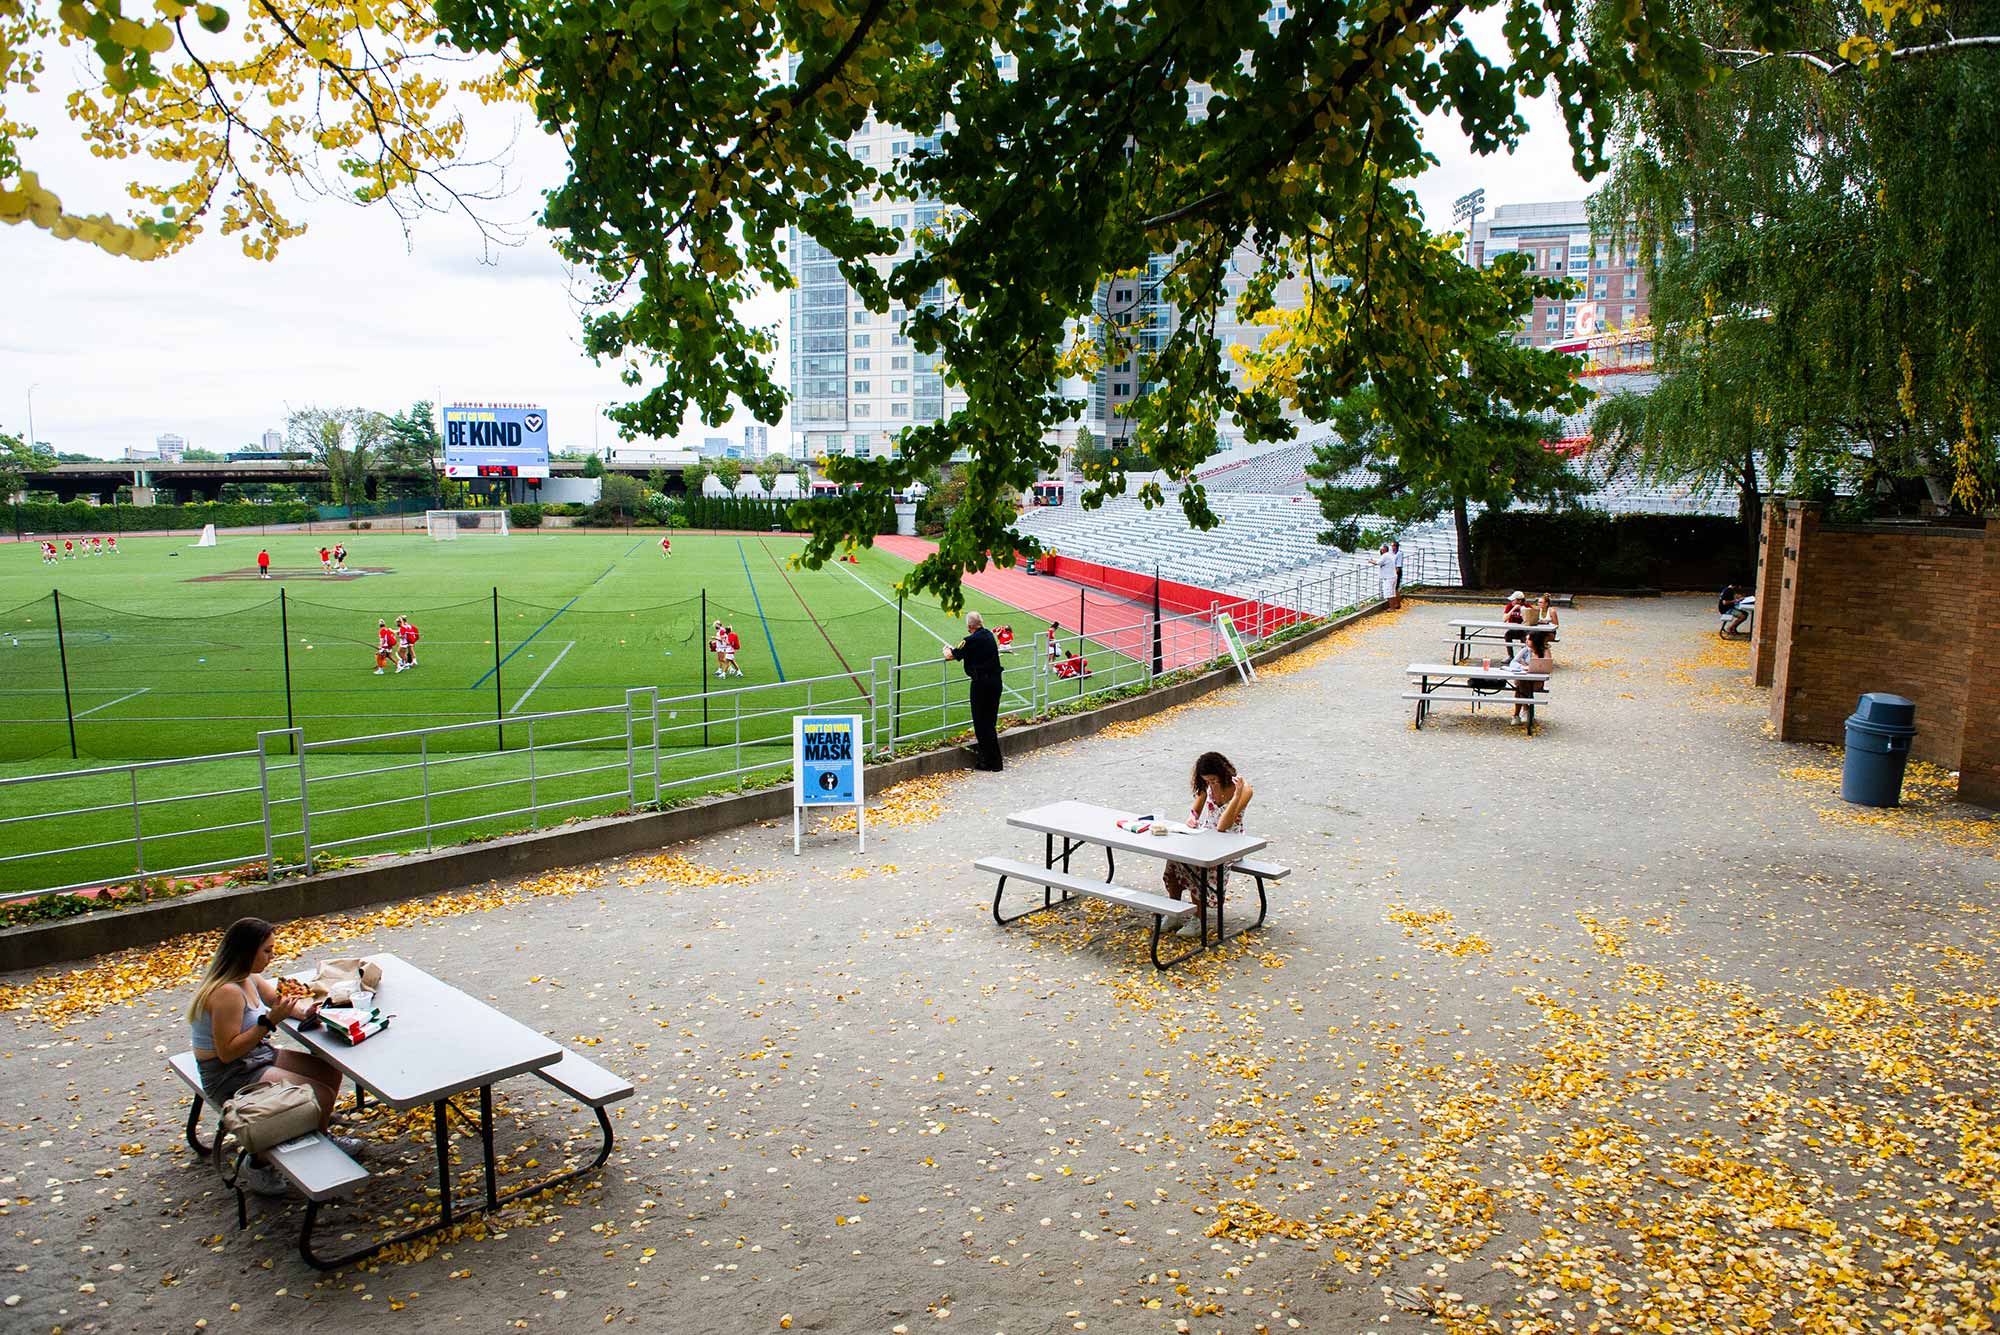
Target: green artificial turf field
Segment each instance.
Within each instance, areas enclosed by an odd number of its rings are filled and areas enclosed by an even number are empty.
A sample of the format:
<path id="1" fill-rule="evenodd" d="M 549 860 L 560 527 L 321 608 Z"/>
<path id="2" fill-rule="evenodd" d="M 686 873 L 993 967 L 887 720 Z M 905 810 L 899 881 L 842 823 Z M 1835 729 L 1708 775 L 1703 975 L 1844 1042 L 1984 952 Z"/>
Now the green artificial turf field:
<path id="1" fill-rule="evenodd" d="M 423 535 L 353 533 L 344 577 L 320 572 L 317 535 L 230 536 L 202 549 L 186 538 L 121 538 L 119 554 L 44 564 L 35 543 L 0 545 L 0 777 L 66 772 L 123 760 L 179 758 L 258 748 L 258 733 L 296 724 L 308 745 L 315 846 L 452 819 L 466 822 L 435 842 L 536 823 L 511 813 L 582 798 L 544 820 L 628 806 L 625 717 L 621 713 L 537 721 L 535 773 L 528 774 L 526 716 L 625 704 L 627 690 L 652 687 L 661 698 L 658 761 L 662 780 L 789 763 L 790 714 L 803 706 L 864 713 L 874 658 L 902 654 L 898 736 L 964 725 L 964 678 L 955 665 L 931 667 L 963 628 L 928 598 L 897 607 L 893 587 L 909 564 L 880 551 L 817 571 L 787 568 L 802 538 L 674 533 L 671 558 L 659 551 L 660 529 L 621 534 L 527 533 L 436 542 Z M 0 893 L 132 872 L 131 774 L 120 774 L 0 789 L 1 843 L 29 851 L 120 840 L 103 850 L 0 861 Z M 262 821 L 256 760 L 140 770 L 148 869 L 224 859 L 240 847 L 262 854 L 262 831 L 175 836 L 193 826 Z M 422 630 L 416 669 L 374 675 L 376 625 L 408 614 Z M 718 679 L 705 642 L 716 619 L 737 631 L 743 678 Z M 288 768 L 267 787 L 292 793 L 288 828 L 297 829 L 298 771 L 283 742 L 271 743 L 271 763 Z M 988 620 L 1010 622 L 1025 651 L 1047 623 L 1022 611 L 994 608 Z M 652 769 L 650 720 L 630 733 L 639 770 Z M 347 852 L 427 846 L 392 833 Z M 1085 646 L 1095 666 L 1128 662 L 1095 642 Z M 270 549 L 274 579 L 256 577 L 259 545 Z M 467 725 L 453 733 L 382 737 L 447 724 Z M 1029 675 L 1026 651 L 1016 657 L 1009 688 Z M 342 774 L 400 766 L 342 783 Z M 698 786 L 726 789 L 734 775 Z"/>

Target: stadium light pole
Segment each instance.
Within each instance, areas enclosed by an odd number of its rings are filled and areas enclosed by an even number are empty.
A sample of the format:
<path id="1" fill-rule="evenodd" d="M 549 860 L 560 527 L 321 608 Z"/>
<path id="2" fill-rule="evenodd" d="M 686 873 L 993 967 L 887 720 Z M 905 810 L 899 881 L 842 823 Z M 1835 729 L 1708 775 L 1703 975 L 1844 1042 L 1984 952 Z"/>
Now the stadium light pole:
<path id="1" fill-rule="evenodd" d="M 1484 210 L 1485 193 L 1483 188 L 1478 188 L 1457 198 L 1454 202 L 1454 222 L 1462 222 L 1466 224 L 1465 239 L 1463 245 L 1463 257 L 1466 263 L 1472 263 L 1472 251 L 1473 235 L 1478 217 Z"/>
<path id="2" fill-rule="evenodd" d="M 39 381 L 30 384 L 27 390 L 27 413 L 28 435 L 27 445 L 29 454 L 33 456 L 36 446 L 33 412 L 33 392 L 38 387 Z"/>

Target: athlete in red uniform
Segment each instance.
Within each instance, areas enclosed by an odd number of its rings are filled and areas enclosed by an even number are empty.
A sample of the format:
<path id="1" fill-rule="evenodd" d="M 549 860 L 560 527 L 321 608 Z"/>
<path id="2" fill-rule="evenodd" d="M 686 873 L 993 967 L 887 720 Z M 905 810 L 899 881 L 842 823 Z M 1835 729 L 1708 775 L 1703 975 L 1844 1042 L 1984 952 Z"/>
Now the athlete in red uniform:
<path id="1" fill-rule="evenodd" d="M 399 616 L 396 628 L 396 634 L 399 651 L 399 671 L 406 667 L 413 668 L 418 665 L 414 656 L 418 634 L 414 625 L 406 616 Z"/>
<path id="2" fill-rule="evenodd" d="M 44 564 L 53 564 L 59 559 L 55 543 L 46 541 L 42 545 Z"/>
<path id="3" fill-rule="evenodd" d="M 65 539 L 63 545 L 63 559 L 74 559 L 73 540 Z"/>
<path id="4" fill-rule="evenodd" d="M 115 556 L 117 553 L 117 539 L 115 535 L 106 539 L 107 554 Z"/>
<path id="5" fill-rule="evenodd" d="M 332 555 L 330 549 L 324 546 L 319 549 L 319 556 L 322 563 L 323 573 L 330 573 L 332 568 Z"/>
<path id="6" fill-rule="evenodd" d="M 382 675 L 388 663 L 395 657 L 396 647 L 396 635 L 389 628 L 384 620 L 378 619 L 378 647 L 376 653 L 376 664 L 374 675 Z M 397 670 L 402 671 L 400 664 Z"/>
<path id="7" fill-rule="evenodd" d="M 663 538 L 660 543 L 660 546 L 664 556 L 671 557 L 671 542 L 670 538 Z"/>
<path id="8" fill-rule="evenodd" d="M 257 564 L 261 579 L 270 579 L 270 557 L 268 551 L 260 549 L 257 558 Z"/>

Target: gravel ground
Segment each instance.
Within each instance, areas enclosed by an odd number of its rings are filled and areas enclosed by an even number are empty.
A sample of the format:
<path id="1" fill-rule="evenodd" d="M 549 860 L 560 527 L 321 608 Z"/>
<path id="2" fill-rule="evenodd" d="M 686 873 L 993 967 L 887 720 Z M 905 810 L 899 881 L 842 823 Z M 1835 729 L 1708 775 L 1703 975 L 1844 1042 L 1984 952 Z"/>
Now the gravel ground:
<path id="1" fill-rule="evenodd" d="M 1403 663 L 1440 656 L 1455 607 L 1418 605 L 1353 627 L 1257 683 L 983 774 L 910 785 L 887 795 L 865 854 L 825 829 L 794 859 L 788 822 L 751 827 L 641 859 L 280 931 L 298 958 L 393 950 L 630 1077 L 639 1093 L 617 1109 L 618 1149 L 595 1179 L 360 1269 L 321 1276 L 296 1257 L 297 1203 L 253 1202 L 250 1230 L 179 1138 L 186 1097 L 162 1064 L 188 1042 L 179 1014 L 200 942 L 96 962 L 88 971 L 0 980 L 0 1113 L 10 1142 L 0 1173 L 0 1330 L 23 1331 L 534 1329 L 949 1331 L 1852 1329 L 1976 1329 L 1995 1312 L 2000 1120 L 1993 1039 L 2000 828 L 1950 799 L 1947 776 L 1920 770 L 1904 810 L 1868 813 L 1839 803 L 1836 752 L 1770 741 L 1743 645 L 1720 644 L 1705 600 L 1594 601 L 1566 614 L 1553 705 L 1532 739 L 1497 712 L 1449 708 L 1418 734 L 1401 699 Z M 1142 920 L 1101 906 L 998 928 L 974 856 L 1039 851 L 1004 813 L 1063 795 L 1173 811 L 1196 753 L 1225 750 L 1257 785 L 1249 823 L 1292 868 L 1263 931 L 1164 977 L 1145 964 Z M 424 1198 L 428 1124 L 369 1113 L 352 1129 L 380 1141 L 373 1181 L 333 1228 L 362 1236 Z M 503 1173 L 535 1173 L 593 1145 L 595 1131 L 526 1081 L 503 1086 Z M 476 1140 L 459 1139 L 464 1194 L 476 1179 Z M 1157 871 L 1130 857 L 1120 879 L 1150 886 Z"/>

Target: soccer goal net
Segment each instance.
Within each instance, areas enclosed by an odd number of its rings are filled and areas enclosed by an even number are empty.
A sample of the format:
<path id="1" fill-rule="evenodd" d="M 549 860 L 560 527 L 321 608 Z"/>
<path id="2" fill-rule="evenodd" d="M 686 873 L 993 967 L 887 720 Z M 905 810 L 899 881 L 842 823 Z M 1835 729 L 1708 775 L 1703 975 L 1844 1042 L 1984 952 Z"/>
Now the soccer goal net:
<path id="1" fill-rule="evenodd" d="M 198 539 L 193 545 L 197 547 L 214 547 L 218 545 L 216 530 L 214 523 L 207 523 L 204 527 Z"/>
<path id="2" fill-rule="evenodd" d="M 474 509 L 470 510 L 430 510 L 426 512 L 426 524 L 429 537 L 434 540 L 454 540 L 463 533 L 506 536 L 509 531 L 507 513 L 504 509 Z"/>

